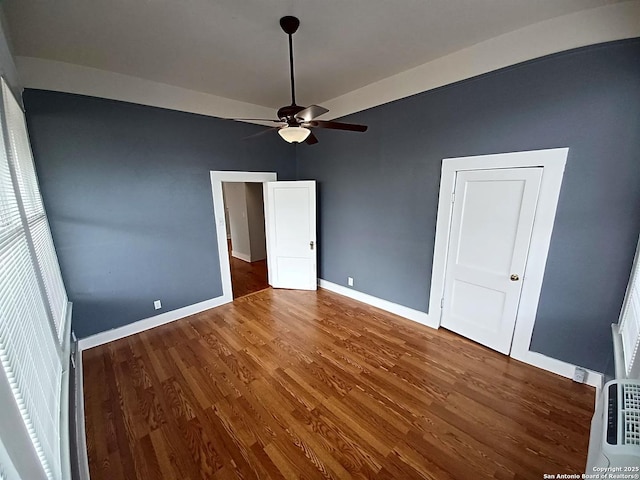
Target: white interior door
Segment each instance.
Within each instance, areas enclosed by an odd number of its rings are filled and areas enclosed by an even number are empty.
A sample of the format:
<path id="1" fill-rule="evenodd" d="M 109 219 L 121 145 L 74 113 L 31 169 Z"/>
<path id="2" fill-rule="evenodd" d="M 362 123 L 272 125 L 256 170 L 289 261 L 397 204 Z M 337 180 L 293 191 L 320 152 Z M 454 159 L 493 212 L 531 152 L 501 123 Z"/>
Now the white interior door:
<path id="1" fill-rule="evenodd" d="M 462 171 L 457 172 L 447 261 L 441 325 L 464 336 L 508 355 L 510 350 L 522 286 L 542 175 L 542 167 Z"/>
<path id="2" fill-rule="evenodd" d="M 275 288 L 282 288 L 312 290 L 317 290 L 316 231 L 316 204 L 315 181 L 283 181 L 265 183 L 265 200 L 268 268 L 270 285 Z"/>

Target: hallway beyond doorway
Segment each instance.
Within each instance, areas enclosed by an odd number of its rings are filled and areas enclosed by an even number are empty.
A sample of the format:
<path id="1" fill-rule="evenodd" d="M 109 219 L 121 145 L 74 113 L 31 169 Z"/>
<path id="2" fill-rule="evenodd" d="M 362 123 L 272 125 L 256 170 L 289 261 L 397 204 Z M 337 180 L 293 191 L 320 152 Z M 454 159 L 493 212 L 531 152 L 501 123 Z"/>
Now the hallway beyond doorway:
<path id="1" fill-rule="evenodd" d="M 233 296 L 234 299 L 239 298 L 264 289 L 269 288 L 267 269 L 267 263 L 266 259 L 253 262 L 247 262 L 234 257 L 231 254 L 232 250 L 231 239 L 229 239 L 228 244 L 229 258 Z"/>

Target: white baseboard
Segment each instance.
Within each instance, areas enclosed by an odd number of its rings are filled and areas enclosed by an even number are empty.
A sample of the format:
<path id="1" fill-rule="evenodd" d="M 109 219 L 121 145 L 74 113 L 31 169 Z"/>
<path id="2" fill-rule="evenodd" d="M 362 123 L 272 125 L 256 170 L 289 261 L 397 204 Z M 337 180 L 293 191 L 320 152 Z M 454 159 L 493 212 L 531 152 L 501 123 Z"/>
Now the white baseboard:
<path id="1" fill-rule="evenodd" d="M 124 326 L 83 338 L 78 341 L 78 347 L 80 351 L 95 347 L 113 341 L 174 321 L 224 304 L 229 303 L 233 300 L 231 296 L 225 297 L 225 295 L 164 313 L 135 322 Z"/>
<path id="2" fill-rule="evenodd" d="M 250 255 L 249 255 L 235 251 L 232 250 L 231 255 L 235 258 L 237 258 L 246 262 L 252 263 L 251 262 L 251 260 Z"/>
<path id="3" fill-rule="evenodd" d="M 320 287 L 361 302 L 389 312 L 416 322 L 434 328 L 438 329 L 438 321 L 433 319 L 427 313 L 419 311 L 376 297 L 358 291 L 351 288 L 342 286 L 322 279 L 318 279 L 318 284 Z"/>
<path id="4" fill-rule="evenodd" d="M 529 351 L 522 355 L 512 355 L 513 358 L 522 362 L 567 378 L 573 378 L 576 366 L 572 364 L 546 356 L 537 352 Z M 587 376 L 583 382 L 598 389 L 602 387 L 604 375 L 598 372 L 587 370 Z"/>
<path id="5" fill-rule="evenodd" d="M 129 336 L 224 304 L 229 303 L 234 299 L 230 297 L 221 296 L 145 319 L 114 329 L 96 334 L 78 341 L 78 349 L 81 351 Z M 435 329 L 439 326 L 437 320 L 433 319 L 429 314 L 351 289 L 322 279 L 318 279 L 318 285 L 322 288 L 389 312 Z M 517 360 L 567 378 L 572 378 L 576 367 L 575 365 L 528 350 L 524 355 L 511 355 Z M 601 373 L 588 370 L 587 376 L 584 383 L 601 389 L 604 377 Z"/>

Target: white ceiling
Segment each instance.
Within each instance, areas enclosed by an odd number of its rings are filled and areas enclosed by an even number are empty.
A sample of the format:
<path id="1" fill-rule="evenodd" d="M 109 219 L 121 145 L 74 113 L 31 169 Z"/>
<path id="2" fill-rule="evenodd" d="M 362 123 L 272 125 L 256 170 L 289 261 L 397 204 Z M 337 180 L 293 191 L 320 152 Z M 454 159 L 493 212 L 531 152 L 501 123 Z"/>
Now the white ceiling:
<path id="1" fill-rule="evenodd" d="M 278 23 L 281 16 L 294 15 L 300 17 L 301 25 L 294 39 L 298 104 L 321 103 L 382 79 L 508 32 L 555 17 L 612 3 L 619 0 L 267 0 L 112 0 L 107 2 L 91 0 L 5 0 L 4 5 L 14 54 L 76 64 L 128 75 L 263 106 L 278 107 L 290 103 L 287 40 Z"/>

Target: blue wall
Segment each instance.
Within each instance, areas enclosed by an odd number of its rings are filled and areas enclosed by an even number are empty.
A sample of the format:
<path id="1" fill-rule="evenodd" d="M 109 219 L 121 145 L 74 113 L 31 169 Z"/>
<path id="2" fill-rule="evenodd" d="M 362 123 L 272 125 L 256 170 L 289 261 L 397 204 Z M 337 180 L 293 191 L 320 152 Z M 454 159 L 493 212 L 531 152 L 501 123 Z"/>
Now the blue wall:
<path id="1" fill-rule="evenodd" d="M 612 355 L 610 324 L 617 321 L 640 230 L 640 43 L 639 39 L 583 48 L 535 60 L 358 113 L 344 120 L 370 125 L 366 134 L 320 131 L 318 146 L 297 148 L 299 178 L 319 181 L 319 222 L 320 278 L 345 286 L 348 276 L 354 277 L 357 290 L 422 311 L 428 308 L 441 162 L 443 158 L 559 147 L 570 147 L 531 348 L 543 354 L 600 371 L 608 370 Z"/>
<path id="2" fill-rule="evenodd" d="M 26 89 L 23 97 L 38 175 L 69 298 L 74 304 L 73 327 L 78 337 L 84 337 L 161 313 L 220 296 L 222 292 L 209 170 L 277 171 L 279 179 L 293 179 L 295 175 L 295 150 L 281 141 L 277 134 L 244 141 L 242 137 L 259 131 L 261 127 L 168 110 L 76 95 Z M 152 302 L 162 299 L 163 310 L 155 311 Z"/>
<path id="3" fill-rule="evenodd" d="M 261 127 L 125 103 L 52 92 L 26 90 L 24 99 L 39 177 L 69 295 L 74 304 L 74 327 L 80 338 L 157 314 L 151 303 L 160 297 L 166 311 L 218 296 L 221 288 L 209 177 L 209 170 L 246 170 L 277 171 L 280 179 L 316 179 L 319 183 L 319 273 L 322 278 L 344 286 L 348 275 L 355 278 L 356 290 L 427 312 L 441 162 L 442 158 L 558 147 L 570 148 L 534 334 L 532 350 L 603 372 L 612 359 L 609 325 L 617 320 L 640 228 L 640 39 L 588 47 L 545 57 L 351 115 L 347 120 L 370 125 L 366 134 L 319 130 L 319 145 L 291 147 L 272 134 L 249 141 L 239 140 Z"/>

